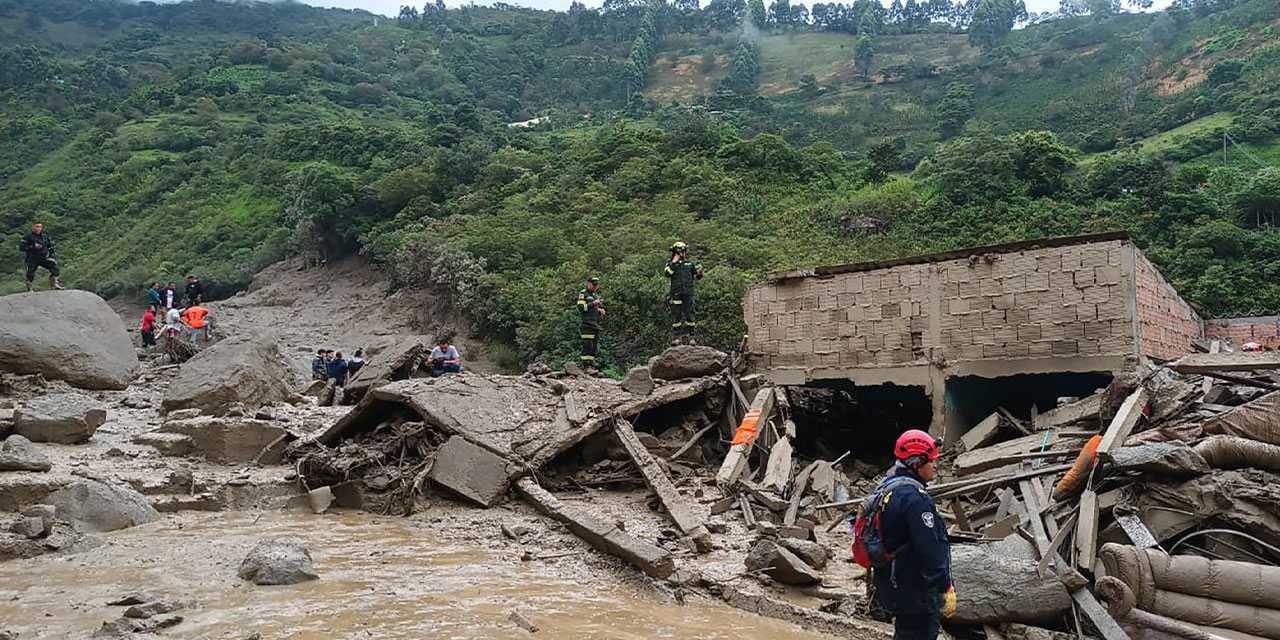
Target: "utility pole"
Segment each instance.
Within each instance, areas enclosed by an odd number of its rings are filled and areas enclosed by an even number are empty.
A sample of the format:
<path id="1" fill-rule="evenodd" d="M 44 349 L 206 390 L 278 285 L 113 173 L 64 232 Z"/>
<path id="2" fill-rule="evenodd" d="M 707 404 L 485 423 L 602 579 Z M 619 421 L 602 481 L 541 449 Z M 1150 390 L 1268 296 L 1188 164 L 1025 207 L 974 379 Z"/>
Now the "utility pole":
<path id="1" fill-rule="evenodd" d="M 1227 164 L 1227 149 L 1228 135 L 1224 130 L 1223 135 L 1223 167 L 1225 168 Z"/>

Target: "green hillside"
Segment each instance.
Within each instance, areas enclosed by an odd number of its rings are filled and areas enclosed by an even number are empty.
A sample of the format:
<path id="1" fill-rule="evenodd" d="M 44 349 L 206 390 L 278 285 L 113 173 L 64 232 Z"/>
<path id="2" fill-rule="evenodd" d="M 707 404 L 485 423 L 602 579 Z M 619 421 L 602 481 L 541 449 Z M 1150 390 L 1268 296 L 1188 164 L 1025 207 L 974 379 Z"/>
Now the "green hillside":
<path id="1" fill-rule="evenodd" d="M 733 345 L 741 335 L 739 296 L 768 269 L 876 258 L 1047 235 L 1127 228 L 1174 282 L 1214 314 L 1280 312 L 1280 137 L 1280 0 L 1183 0 L 1166 12 L 1037 17 L 1023 29 L 1019 0 L 811 6 L 718 0 L 706 4 L 611 1 L 604 10 L 537 11 L 511 7 L 413 8 L 395 19 L 295 4 L 195 0 L 171 4 L 67 0 L 0 0 L 0 224 L 13 242 L 36 217 L 55 235 L 67 283 L 112 295 L 139 295 L 145 283 L 198 273 L 218 296 L 236 291 L 260 268 L 290 254 L 326 259 L 360 251 L 379 262 L 398 286 L 432 288 L 470 317 L 477 337 L 514 346 L 521 360 L 568 358 L 576 346 L 572 299 L 586 274 L 599 274 L 611 310 L 604 360 L 618 368 L 665 343 L 662 262 L 671 241 L 685 239 L 711 269 L 698 294 L 704 340 Z M 0 292 L 21 290 L 21 255 L 4 251 Z M 874 236 L 859 230 L 869 217 L 886 223 Z"/>

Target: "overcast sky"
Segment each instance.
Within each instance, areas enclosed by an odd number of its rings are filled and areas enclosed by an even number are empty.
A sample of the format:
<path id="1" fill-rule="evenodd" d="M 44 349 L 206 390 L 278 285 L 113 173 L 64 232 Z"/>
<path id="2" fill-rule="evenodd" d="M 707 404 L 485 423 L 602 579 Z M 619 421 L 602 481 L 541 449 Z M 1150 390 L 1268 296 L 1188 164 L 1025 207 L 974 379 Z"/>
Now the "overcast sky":
<path id="1" fill-rule="evenodd" d="M 420 9 L 426 0 L 301 0 L 306 3 L 321 6 L 351 8 L 361 8 L 371 12 L 395 17 L 398 13 L 401 5 L 412 4 Z M 572 0 L 508 0 L 510 4 L 536 8 L 563 10 L 568 8 Z M 1036 12 L 1055 11 L 1059 5 L 1059 0 L 1025 0 L 1028 11 Z M 600 6 L 603 0 L 582 0 L 588 6 Z M 460 0 L 445 0 L 450 7 L 465 3 Z M 1157 8 L 1167 6 L 1170 0 L 1156 0 Z M 813 0 L 800 0 L 807 5 L 811 5 Z M 476 4 L 489 4 L 478 0 Z M 772 2 L 768 0 L 764 3 L 768 6 Z M 710 0 L 703 0 L 704 5 Z M 852 0 L 845 0 L 846 5 Z M 829 2 L 842 0 L 825 0 Z"/>

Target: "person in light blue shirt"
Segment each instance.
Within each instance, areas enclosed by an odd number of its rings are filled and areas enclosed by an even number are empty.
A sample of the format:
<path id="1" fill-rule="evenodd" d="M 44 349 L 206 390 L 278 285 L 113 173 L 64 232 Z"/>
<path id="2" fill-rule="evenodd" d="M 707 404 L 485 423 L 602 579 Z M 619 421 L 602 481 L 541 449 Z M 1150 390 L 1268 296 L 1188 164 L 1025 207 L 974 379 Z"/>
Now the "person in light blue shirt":
<path id="1" fill-rule="evenodd" d="M 448 339 L 441 339 L 436 347 L 432 349 L 429 358 L 432 377 L 439 377 L 449 373 L 457 373 L 461 371 L 459 351 L 454 346 L 450 345 Z"/>

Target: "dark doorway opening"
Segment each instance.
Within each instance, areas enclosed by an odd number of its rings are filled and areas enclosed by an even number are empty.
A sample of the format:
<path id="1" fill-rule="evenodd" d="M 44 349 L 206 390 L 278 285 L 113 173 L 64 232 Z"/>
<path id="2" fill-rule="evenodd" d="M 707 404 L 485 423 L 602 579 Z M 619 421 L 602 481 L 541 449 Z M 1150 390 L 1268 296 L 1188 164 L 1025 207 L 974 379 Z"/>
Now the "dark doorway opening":
<path id="1" fill-rule="evenodd" d="M 892 463 L 892 445 L 901 433 L 910 429 L 928 430 L 932 415 L 932 404 L 923 387 L 892 385 L 857 386 L 848 380 L 821 380 L 806 386 L 789 388 L 792 415 L 797 427 L 796 452 L 803 457 L 834 460 L 849 451 L 849 457 L 880 469 Z"/>
<path id="2" fill-rule="evenodd" d="M 1081 373 L 1026 374 L 994 378 L 987 378 L 968 376 L 948 379 L 945 384 L 948 423 L 958 428 L 957 433 L 963 433 L 1002 407 L 1024 422 L 1030 422 L 1034 405 L 1040 413 L 1055 408 L 1060 397 L 1086 397 L 1106 387 L 1114 377 L 1109 373 L 1101 372 Z"/>

